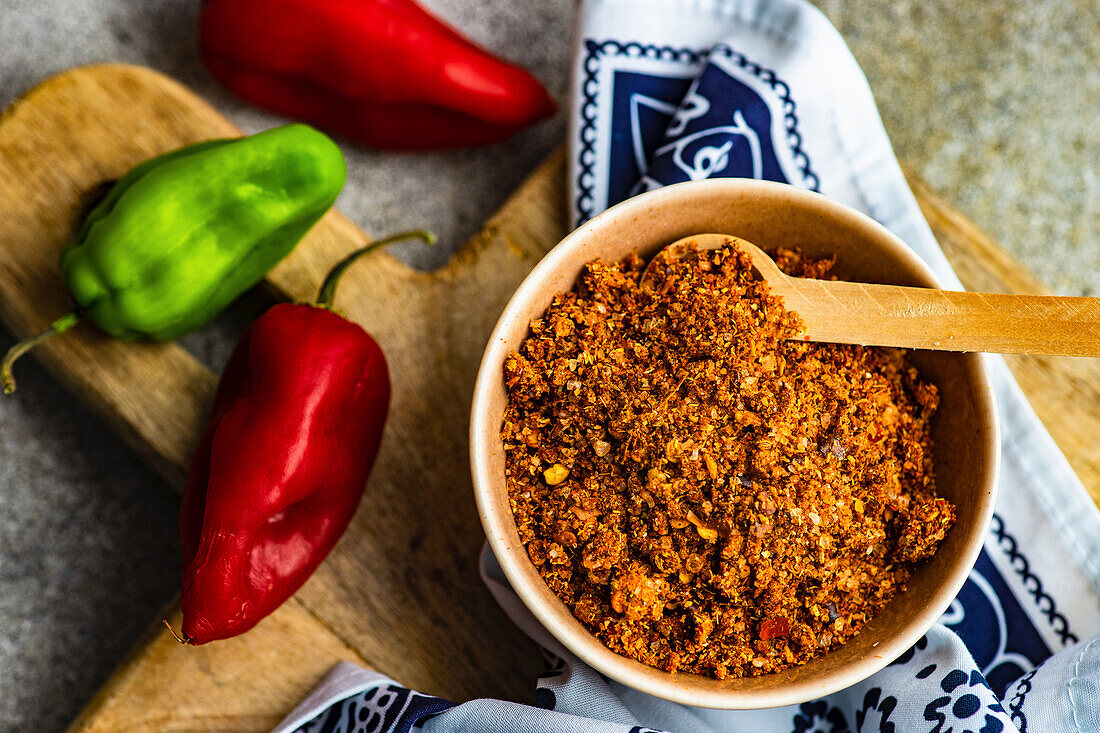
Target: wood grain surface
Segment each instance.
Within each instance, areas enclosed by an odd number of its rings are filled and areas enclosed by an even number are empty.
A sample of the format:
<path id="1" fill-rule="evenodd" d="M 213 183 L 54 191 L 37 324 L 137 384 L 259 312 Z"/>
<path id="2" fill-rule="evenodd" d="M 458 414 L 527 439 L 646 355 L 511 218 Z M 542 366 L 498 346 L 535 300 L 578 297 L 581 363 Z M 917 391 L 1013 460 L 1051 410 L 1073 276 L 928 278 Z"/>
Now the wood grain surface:
<path id="1" fill-rule="evenodd" d="M 339 307 L 374 334 L 389 358 L 395 390 L 385 440 L 363 504 L 343 541 L 294 599 L 243 637 L 198 648 L 180 646 L 156 623 L 71 728 L 78 731 L 249 731 L 269 729 L 341 658 L 359 661 L 427 693 L 458 700 L 487 695 L 529 702 L 541 663 L 532 645 L 508 622 L 477 578 L 476 559 L 483 537 L 472 499 L 466 453 L 468 407 L 478 360 L 492 325 L 518 281 L 564 233 L 564 159 L 560 151 L 550 157 L 442 271 L 418 274 L 382 253 L 352 268 L 341 287 Z M 192 93 L 158 73 L 136 67 L 107 65 L 75 69 L 50 79 L 17 101 L 0 120 L 0 321 L 17 337 L 36 332 L 70 306 L 56 264 L 58 252 L 72 234 L 87 194 L 142 159 L 195 140 L 237 134 L 233 126 Z M 36 354 L 66 387 L 102 414 L 107 423 L 175 485 L 180 485 L 213 390 L 214 376 L 176 345 L 115 344 L 85 325 L 47 344 Z M 1086 440 L 1100 429 L 1099 370 L 1088 360 L 1013 356 L 1009 364 L 1095 498 L 1100 492 L 1100 447 Z M 1041 286 L 947 203 L 913 179 L 923 209 L 967 287 L 995 292 L 1040 292 Z M 267 279 L 281 298 L 311 298 L 331 263 L 366 239 L 350 222 L 333 211 Z"/>

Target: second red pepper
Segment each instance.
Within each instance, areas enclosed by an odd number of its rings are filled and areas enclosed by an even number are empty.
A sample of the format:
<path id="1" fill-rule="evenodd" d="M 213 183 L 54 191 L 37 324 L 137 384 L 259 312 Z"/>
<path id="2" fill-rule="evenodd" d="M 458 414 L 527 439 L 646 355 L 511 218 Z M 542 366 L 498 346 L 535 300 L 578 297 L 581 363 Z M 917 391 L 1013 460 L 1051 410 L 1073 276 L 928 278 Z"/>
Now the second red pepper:
<path id="1" fill-rule="evenodd" d="M 496 142 L 553 113 L 556 106 L 542 85 L 530 73 L 479 48 L 410 0 L 207 0 L 200 20 L 200 47 L 206 67 L 227 88 L 256 105 L 308 121 L 374 147 L 411 150 L 470 146 Z"/>
<path id="2" fill-rule="evenodd" d="M 328 278 L 319 298 L 319 304 L 279 304 L 270 309 L 246 330 L 230 359 L 218 387 L 211 419 L 196 451 L 181 507 L 180 530 L 184 565 L 181 596 L 184 642 L 200 644 L 241 634 L 277 608 L 301 586 L 343 535 L 360 501 L 381 440 L 390 396 L 388 369 L 381 349 L 365 330 L 329 309 L 338 277 L 362 251 L 344 260 Z M 434 241 L 429 233 L 411 233 L 376 242 L 372 247 L 411 235 Z"/>

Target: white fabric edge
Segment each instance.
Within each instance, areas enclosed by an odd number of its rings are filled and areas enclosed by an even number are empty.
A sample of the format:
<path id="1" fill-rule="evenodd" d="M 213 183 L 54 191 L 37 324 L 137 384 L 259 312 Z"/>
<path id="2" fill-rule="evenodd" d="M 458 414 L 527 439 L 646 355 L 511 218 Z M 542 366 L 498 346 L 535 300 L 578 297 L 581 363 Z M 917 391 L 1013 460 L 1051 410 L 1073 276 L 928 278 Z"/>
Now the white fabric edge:
<path id="1" fill-rule="evenodd" d="M 290 733 L 296 730 L 325 710 L 340 701 L 381 684 L 397 684 L 386 676 L 349 662 L 340 662 L 334 666 L 320 683 L 273 729 L 271 733 Z"/>

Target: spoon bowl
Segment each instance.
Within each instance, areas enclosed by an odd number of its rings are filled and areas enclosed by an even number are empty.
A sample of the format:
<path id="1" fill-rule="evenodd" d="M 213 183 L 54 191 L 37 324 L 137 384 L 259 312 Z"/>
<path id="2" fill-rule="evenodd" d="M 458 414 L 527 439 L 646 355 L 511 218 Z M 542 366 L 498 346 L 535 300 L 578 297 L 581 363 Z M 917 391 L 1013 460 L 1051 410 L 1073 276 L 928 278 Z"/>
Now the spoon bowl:
<path id="1" fill-rule="evenodd" d="M 730 235 L 708 233 L 684 237 L 662 248 L 648 262 L 640 281 L 643 286 L 652 279 L 658 268 L 670 262 L 681 259 L 693 249 L 702 250 L 714 250 L 731 244 L 751 257 L 754 271 L 763 279 L 770 283 L 779 282 L 782 289 L 783 283 L 778 279 L 787 277 L 778 267 L 769 255 L 759 248 L 743 239 Z"/>

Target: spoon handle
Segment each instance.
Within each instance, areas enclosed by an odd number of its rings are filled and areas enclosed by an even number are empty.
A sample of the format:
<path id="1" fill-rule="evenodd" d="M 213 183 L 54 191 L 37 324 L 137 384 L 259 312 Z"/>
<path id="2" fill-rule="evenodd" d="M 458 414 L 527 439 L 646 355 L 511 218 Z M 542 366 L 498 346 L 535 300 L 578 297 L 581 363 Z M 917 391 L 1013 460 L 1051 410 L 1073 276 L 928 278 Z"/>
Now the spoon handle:
<path id="1" fill-rule="evenodd" d="M 955 351 L 1083 356 L 1100 356 L 1100 298 L 988 294 L 848 282 L 789 278 L 774 292 L 783 296 L 786 307 L 798 313 L 806 326 L 806 336 L 815 341 Z"/>

